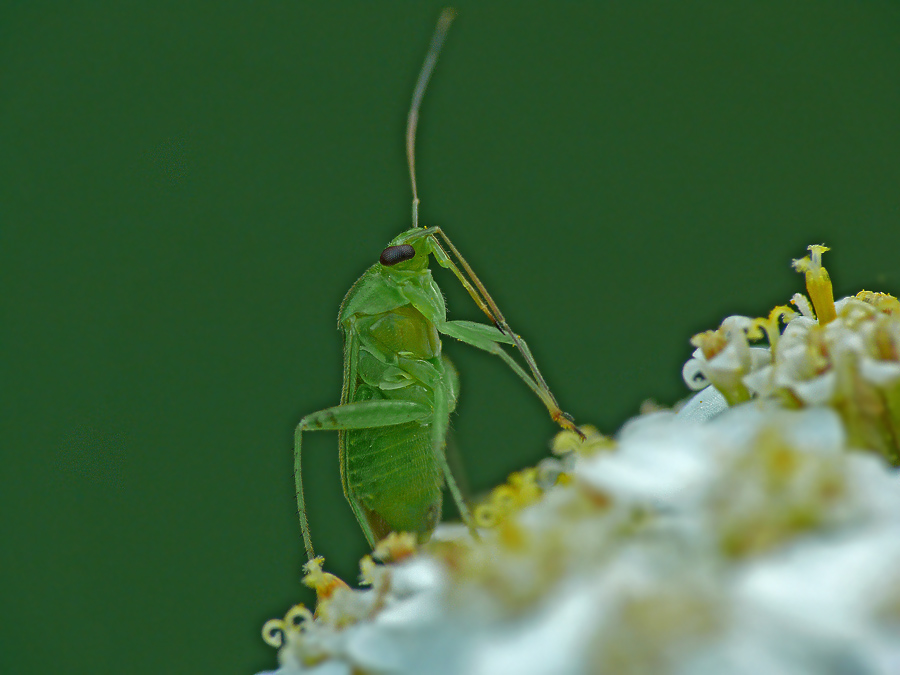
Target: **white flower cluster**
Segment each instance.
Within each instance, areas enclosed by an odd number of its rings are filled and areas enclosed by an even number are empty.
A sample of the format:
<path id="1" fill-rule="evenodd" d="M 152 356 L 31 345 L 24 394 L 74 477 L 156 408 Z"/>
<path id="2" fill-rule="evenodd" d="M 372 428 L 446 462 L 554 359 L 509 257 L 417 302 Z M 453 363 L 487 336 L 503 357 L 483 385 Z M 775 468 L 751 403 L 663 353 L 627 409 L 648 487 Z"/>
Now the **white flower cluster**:
<path id="1" fill-rule="evenodd" d="M 627 424 L 616 440 L 576 454 L 560 482 L 524 507 L 507 514 L 476 543 L 464 532 L 439 529 L 435 540 L 415 551 L 395 546 L 395 562 L 376 566 L 367 556 L 361 568 L 369 589 L 353 590 L 313 566 L 308 577 L 320 592 L 316 618 L 299 606 L 264 629 L 269 641 L 280 647 L 278 675 L 392 673 L 451 675 L 623 673 L 731 674 L 788 673 L 900 673 L 900 477 L 877 456 L 850 448 L 842 417 L 827 406 L 790 411 L 760 400 L 732 407 L 704 423 L 665 411 L 642 416 Z"/>
<path id="2" fill-rule="evenodd" d="M 787 307 L 776 307 L 767 318 L 758 319 L 742 316 L 732 316 L 725 319 L 719 329 L 695 335 L 691 342 L 698 348 L 682 370 L 685 380 L 691 388 L 700 389 L 711 383 L 731 405 L 755 398 L 773 398 L 789 409 L 825 405 L 833 408 L 841 415 L 853 444 L 881 453 L 891 464 L 900 465 L 900 303 L 891 295 L 863 291 L 857 295 L 834 302 L 829 277 L 821 262 L 825 246 L 810 246 L 812 256 L 794 262 L 796 268 L 805 273 L 808 292 L 813 302 L 797 293 L 791 298 L 799 313 Z M 768 340 L 768 346 L 750 346 L 750 340 Z M 779 320 L 788 322 L 783 332 L 779 332 Z"/>

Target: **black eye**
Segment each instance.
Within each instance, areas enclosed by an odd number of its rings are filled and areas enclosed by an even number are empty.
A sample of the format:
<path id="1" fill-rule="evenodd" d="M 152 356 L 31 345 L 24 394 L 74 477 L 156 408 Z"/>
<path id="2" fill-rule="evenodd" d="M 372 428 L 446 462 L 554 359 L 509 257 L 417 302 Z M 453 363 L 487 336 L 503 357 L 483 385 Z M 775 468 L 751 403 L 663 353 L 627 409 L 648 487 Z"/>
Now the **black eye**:
<path id="1" fill-rule="evenodd" d="M 383 250 L 380 257 L 380 264 L 387 266 L 391 266 L 410 259 L 414 257 L 415 253 L 415 249 L 411 245 L 406 244 L 402 245 L 390 246 Z"/>

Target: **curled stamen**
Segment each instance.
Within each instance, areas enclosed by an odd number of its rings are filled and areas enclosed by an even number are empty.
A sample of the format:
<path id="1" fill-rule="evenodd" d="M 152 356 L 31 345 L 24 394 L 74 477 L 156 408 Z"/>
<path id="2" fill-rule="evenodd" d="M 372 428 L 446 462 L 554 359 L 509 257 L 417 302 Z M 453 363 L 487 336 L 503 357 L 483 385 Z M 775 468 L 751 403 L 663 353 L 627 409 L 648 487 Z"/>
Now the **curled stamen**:
<path id="1" fill-rule="evenodd" d="M 506 485 L 500 485 L 492 491 L 490 500 L 495 509 L 495 513 L 499 515 L 504 515 L 510 512 L 515 506 L 517 502 L 517 495 L 515 490 L 512 486 Z"/>
<path id="2" fill-rule="evenodd" d="M 291 608 L 286 614 L 282 623 L 283 630 L 289 630 L 298 632 L 303 631 L 306 624 L 313 621 L 313 613 L 301 603 L 299 603 Z"/>
<path id="3" fill-rule="evenodd" d="M 279 619 L 271 619 L 265 623 L 262 629 L 262 635 L 263 639 L 268 645 L 277 649 L 283 646 L 285 638 L 285 625 L 283 620 Z"/>
<path id="4" fill-rule="evenodd" d="M 758 339 L 755 335 L 757 331 L 762 330 L 770 346 L 773 351 L 777 348 L 778 340 L 781 336 L 779 322 L 782 321 L 786 324 L 798 314 L 789 307 L 784 305 L 774 307 L 767 317 L 755 319 L 753 323 L 753 328 L 748 336 L 752 339 Z"/>
<path id="5" fill-rule="evenodd" d="M 476 526 L 486 528 L 493 528 L 499 520 L 497 510 L 491 503 L 484 503 L 476 506 L 473 512 L 473 516 Z"/>
<path id="6" fill-rule="evenodd" d="M 684 363 L 682 373 L 682 377 L 689 388 L 694 391 L 702 390 L 711 384 L 710 379 L 703 373 L 703 364 L 699 359 L 693 358 Z"/>

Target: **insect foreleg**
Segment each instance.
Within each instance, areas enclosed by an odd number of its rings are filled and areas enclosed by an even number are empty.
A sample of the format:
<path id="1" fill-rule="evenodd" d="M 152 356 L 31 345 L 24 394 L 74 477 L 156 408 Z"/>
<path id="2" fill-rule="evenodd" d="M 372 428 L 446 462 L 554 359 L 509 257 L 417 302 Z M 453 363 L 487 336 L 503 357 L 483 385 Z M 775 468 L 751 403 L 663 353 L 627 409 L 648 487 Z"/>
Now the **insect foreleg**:
<path id="1" fill-rule="evenodd" d="M 294 463 L 295 483 L 301 527 L 307 554 L 310 560 L 315 557 L 306 514 L 302 483 L 301 458 L 302 436 L 303 431 L 340 431 L 391 426 L 403 423 L 428 420 L 435 412 L 423 404 L 409 401 L 389 400 L 374 400 L 346 404 L 327 408 L 310 414 L 301 419 L 295 430 L 294 453 Z M 374 537 L 371 532 L 365 532 L 371 544 Z M 361 526 L 365 522 L 360 520 Z"/>
<path id="2" fill-rule="evenodd" d="M 494 315 L 487 304 L 466 277 L 462 273 L 458 266 L 452 261 L 436 239 L 433 239 L 432 252 L 439 265 L 450 270 L 458 279 L 473 300 L 486 315 L 493 321 L 497 323 L 499 319 Z M 429 229 L 438 232 L 439 228 L 434 227 Z"/>
<path id="3" fill-rule="evenodd" d="M 427 228 L 432 233 L 432 251 L 439 264 L 452 270 L 478 305 L 491 319 L 498 331 L 506 337 L 502 342 L 511 344 L 521 353 L 531 373 L 531 382 L 535 383 L 540 391 L 536 391 L 551 413 L 552 418 L 564 428 L 573 431 L 584 439 L 582 432 L 577 428 L 569 415 L 561 411 L 556 400 L 543 377 L 531 352 L 522 338 L 512 331 L 499 308 L 465 259 L 440 227 Z M 440 235 L 448 249 L 456 257 L 462 270 L 454 263 L 434 235 Z M 467 281 L 462 271 L 463 269 L 471 282 Z"/>
<path id="4" fill-rule="evenodd" d="M 502 348 L 501 343 L 508 344 L 513 344 L 513 340 L 508 336 L 493 326 L 465 321 L 447 321 L 437 326 L 439 332 L 500 357 L 534 392 L 546 406 L 553 420 L 564 428 L 580 433 L 568 415 L 562 411 L 546 387 L 542 386 L 523 369 L 507 351 Z M 522 338 L 518 338 L 520 345 L 530 355 L 530 351 Z"/>

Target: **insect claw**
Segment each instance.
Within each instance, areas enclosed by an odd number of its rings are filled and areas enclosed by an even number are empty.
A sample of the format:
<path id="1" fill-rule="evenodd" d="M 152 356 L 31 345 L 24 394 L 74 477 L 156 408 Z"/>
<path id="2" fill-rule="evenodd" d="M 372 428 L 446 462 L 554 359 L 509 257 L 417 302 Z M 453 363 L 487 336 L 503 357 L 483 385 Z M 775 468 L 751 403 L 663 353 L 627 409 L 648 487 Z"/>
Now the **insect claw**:
<path id="1" fill-rule="evenodd" d="M 573 416 L 561 410 L 557 410 L 552 416 L 554 420 L 562 427 L 577 434 L 582 441 L 586 440 L 586 435 L 578 427 L 575 423 Z"/>

